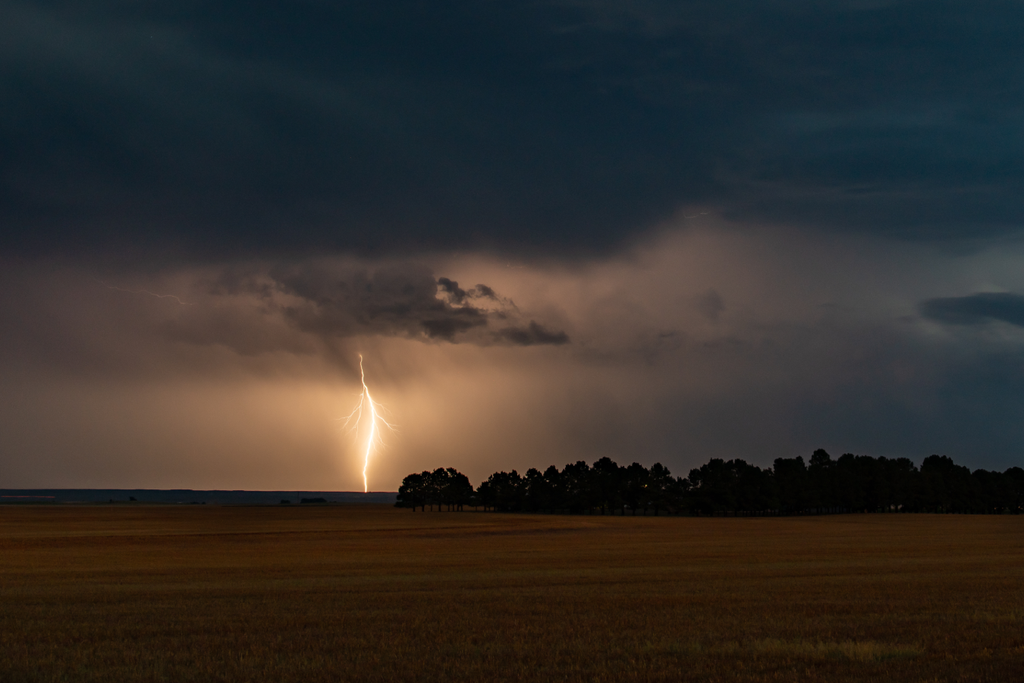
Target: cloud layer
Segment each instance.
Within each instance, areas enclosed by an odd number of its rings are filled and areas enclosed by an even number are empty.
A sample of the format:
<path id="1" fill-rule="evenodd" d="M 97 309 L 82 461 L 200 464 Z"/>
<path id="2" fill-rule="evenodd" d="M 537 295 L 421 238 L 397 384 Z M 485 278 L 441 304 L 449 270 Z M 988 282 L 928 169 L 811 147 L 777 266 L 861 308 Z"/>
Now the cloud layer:
<path id="1" fill-rule="evenodd" d="M 914 0 L 775 3 L 653 0 L 625 5 L 597 0 L 530 3 L 391 3 L 386 11 L 366 3 L 300 3 L 274 9 L 242 2 L 152 4 L 64 3 L 12 0 L 0 8 L 0 220 L 0 249 L 22 253 L 102 251 L 256 257 L 322 251 L 416 254 L 423 250 L 493 248 L 521 255 L 551 249 L 588 255 L 626 243 L 686 205 L 712 206 L 744 223 L 766 222 L 931 239 L 967 239 L 1019 230 L 1023 213 L 1021 26 L 1024 8 L 1013 2 L 930 3 Z"/>
<path id="2" fill-rule="evenodd" d="M 606 456 L 684 471 L 710 457 L 741 457 L 760 464 L 822 448 L 918 459 L 937 451 L 977 467 L 1003 468 L 1017 462 L 1024 421 L 1024 331 L 1016 324 L 974 324 L 984 320 L 1012 320 L 1019 295 L 984 293 L 1024 291 L 1020 245 L 966 253 L 880 239 L 820 237 L 801 230 L 743 229 L 707 218 L 705 228 L 671 226 L 621 255 L 581 263 L 578 259 L 510 262 L 483 254 L 437 255 L 417 261 L 326 258 L 269 264 L 257 261 L 127 272 L 48 261 L 8 263 L 3 275 L 4 357 L 0 472 L 11 485 L 91 485 L 340 489 L 360 487 L 358 450 L 338 424 L 359 391 L 358 354 L 363 353 L 374 396 L 387 405 L 399 430 L 372 469 L 371 487 L 392 490 L 407 472 L 451 464 L 477 478 L 497 468 L 541 466 Z"/>
<path id="3" fill-rule="evenodd" d="M 921 303 L 920 310 L 925 317 L 943 323 L 958 325 L 981 325 L 996 321 L 1002 321 L 1018 327 L 1024 327 L 1024 295 L 1002 292 L 988 292 L 959 297 L 932 298 Z"/>

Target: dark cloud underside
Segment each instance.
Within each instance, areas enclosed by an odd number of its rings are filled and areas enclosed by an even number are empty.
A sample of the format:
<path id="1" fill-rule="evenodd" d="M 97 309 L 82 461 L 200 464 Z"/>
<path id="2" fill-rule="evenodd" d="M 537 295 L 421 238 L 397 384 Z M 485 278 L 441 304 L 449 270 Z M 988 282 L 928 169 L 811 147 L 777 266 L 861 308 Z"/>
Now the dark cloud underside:
<path id="1" fill-rule="evenodd" d="M 569 336 L 565 333 L 548 329 L 531 320 L 528 326 L 522 327 L 509 327 L 498 332 L 498 337 L 518 345 L 525 346 L 544 344 L 560 345 L 569 343 Z"/>
<path id="2" fill-rule="evenodd" d="M 996 321 L 1000 321 L 1024 328 L 1024 296 L 1010 293 L 979 293 L 962 297 L 934 298 L 921 303 L 920 310 L 925 317 L 938 322 L 956 325 L 980 325 Z"/>
<path id="3" fill-rule="evenodd" d="M 490 286 L 480 284 L 467 291 L 446 276 L 435 279 L 432 269 L 422 264 L 409 263 L 381 266 L 371 269 L 328 263 L 303 262 L 272 267 L 238 266 L 223 271 L 206 284 L 206 291 L 215 301 L 230 302 L 244 310 L 252 331 L 225 335 L 211 324 L 211 318 L 222 319 L 233 309 L 230 304 L 221 303 L 209 311 L 184 312 L 168 330 L 174 338 L 195 343 L 221 343 L 240 351 L 251 346 L 251 337 L 271 319 L 282 319 L 292 329 L 328 340 L 370 335 L 481 344 L 560 345 L 570 342 L 566 332 L 548 329 L 534 321 L 520 322 L 521 313 L 512 301 L 500 297 Z"/>
<path id="4" fill-rule="evenodd" d="M 1024 5 L 1016 2 L 730 2 L 354 3 L 178 2 L 174 3 L 12 2 L 0 6 L 0 222 L 5 226 L 0 247 L 19 252 L 160 246 L 209 254 L 348 249 L 379 252 L 474 246 L 591 250 L 609 247 L 690 202 L 716 205 L 736 216 L 958 238 L 1017 227 L 1023 214 Z"/>

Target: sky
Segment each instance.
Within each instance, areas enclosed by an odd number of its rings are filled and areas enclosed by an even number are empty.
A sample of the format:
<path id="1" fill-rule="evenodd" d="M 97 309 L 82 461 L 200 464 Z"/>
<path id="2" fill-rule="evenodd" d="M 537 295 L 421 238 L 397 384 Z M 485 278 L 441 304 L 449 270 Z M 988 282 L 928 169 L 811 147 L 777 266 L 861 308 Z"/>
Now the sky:
<path id="1" fill-rule="evenodd" d="M 5 1 L 0 12 L 0 487 L 99 487 L 362 490 L 362 443 L 343 421 L 360 397 L 359 353 L 372 391 L 396 428 L 367 468 L 370 490 L 394 490 L 407 473 L 454 465 L 477 483 L 492 472 L 611 457 L 622 464 L 661 462 L 678 476 L 716 456 L 763 465 L 816 450 L 920 459 L 939 453 L 975 468 L 1003 470 L 1024 463 L 1024 6 L 1019 3 L 876 0 L 419 2 Z"/>

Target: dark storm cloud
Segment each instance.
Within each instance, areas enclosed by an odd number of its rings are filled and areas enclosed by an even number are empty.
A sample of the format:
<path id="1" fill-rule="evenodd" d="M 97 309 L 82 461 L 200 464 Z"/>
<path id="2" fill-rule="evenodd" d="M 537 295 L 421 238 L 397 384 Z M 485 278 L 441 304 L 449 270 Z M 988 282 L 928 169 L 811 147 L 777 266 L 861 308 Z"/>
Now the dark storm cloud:
<path id="1" fill-rule="evenodd" d="M 481 284 L 467 291 L 447 277 L 436 278 L 429 267 L 413 263 L 383 265 L 371 269 L 349 265 L 304 262 L 266 268 L 255 266 L 229 266 L 206 282 L 209 306 L 185 312 L 165 328 L 174 339 L 202 344 L 222 343 L 242 353 L 286 347 L 271 338 L 272 347 L 253 346 L 270 320 L 283 320 L 290 328 L 328 340 L 368 335 L 482 344 L 506 343 L 514 345 L 567 344 L 567 333 L 547 329 L 533 321 L 519 328 L 514 325 L 520 314 L 514 303 L 499 296 L 491 287 Z M 499 331 L 491 331 L 492 320 L 504 325 Z M 474 305 L 473 300 L 483 300 L 488 306 Z"/>
<path id="2" fill-rule="evenodd" d="M 479 284 L 474 288 L 468 291 L 464 290 L 457 285 L 459 284 L 445 277 L 440 277 L 437 281 L 438 287 L 449 296 L 449 298 L 453 303 L 461 305 L 465 303 L 467 299 L 483 297 L 496 301 L 500 301 L 494 290 L 486 285 Z"/>
<path id="3" fill-rule="evenodd" d="M 534 321 L 530 321 L 529 325 L 522 327 L 510 327 L 500 330 L 495 336 L 521 346 L 527 346 L 544 344 L 557 345 L 566 344 L 570 342 L 568 335 L 564 332 L 548 330 Z"/>
<path id="4" fill-rule="evenodd" d="M 223 255 L 335 249 L 377 251 L 475 247 L 593 249 L 611 246 L 689 202 L 717 206 L 735 216 L 946 237 L 970 236 L 1019 227 L 1024 210 L 1024 42 L 1024 5 L 1014 2 L 839 1 L 829 2 L 611 2 L 263 3 L 241 2 L 112 3 L 9 0 L 0 7 L 0 247 L 7 251 L 167 250 Z"/>
<path id="5" fill-rule="evenodd" d="M 300 302 L 284 306 L 285 315 L 301 329 L 330 336 L 350 336 L 361 333 L 373 333 L 391 335 L 410 335 L 425 334 L 429 337 L 452 341 L 456 335 L 487 324 L 486 313 L 467 302 L 468 294 L 447 277 L 436 281 L 428 267 L 407 266 L 382 268 L 370 274 L 362 270 L 340 275 L 332 270 L 305 267 L 273 269 L 270 274 L 282 293 L 299 298 Z M 437 297 L 438 289 L 449 294 L 447 301 Z"/>
<path id="6" fill-rule="evenodd" d="M 980 325 L 996 321 L 1000 321 L 1024 328 L 1024 296 L 1010 293 L 977 293 L 970 296 L 928 299 L 920 304 L 919 309 L 925 317 L 938 322 L 956 325 Z"/>

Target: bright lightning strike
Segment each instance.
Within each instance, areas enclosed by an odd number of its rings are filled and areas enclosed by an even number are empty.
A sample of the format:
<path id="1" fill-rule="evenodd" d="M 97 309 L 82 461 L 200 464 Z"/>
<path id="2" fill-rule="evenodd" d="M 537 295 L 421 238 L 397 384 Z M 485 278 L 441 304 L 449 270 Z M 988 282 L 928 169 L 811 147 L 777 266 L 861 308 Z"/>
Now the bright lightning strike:
<path id="1" fill-rule="evenodd" d="M 383 406 L 373 400 L 365 380 L 365 372 L 363 368 L 363 356 L 359 354 L 362 389 L 358 403 L 351 413 L 345 418 L 345 426 L 351 425 L 350 430 L 358 430 L 365 417 L 369 431 L 366 442 L 364 457 L 364 464 L 362 473 L 364 482 L 364 492 L 368 492 L 368 470 L 371 456 L 375 448 L 383 448 L 383 442 L 378 422 L 393 431 L 394 427 L 383 418 L 379 411 L 384 410 Z"/>

